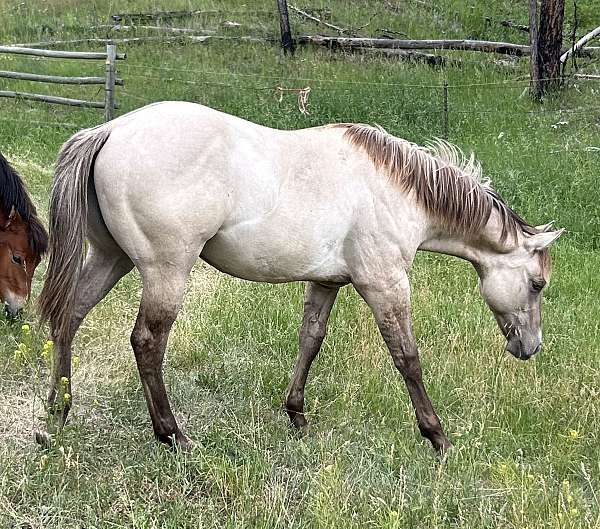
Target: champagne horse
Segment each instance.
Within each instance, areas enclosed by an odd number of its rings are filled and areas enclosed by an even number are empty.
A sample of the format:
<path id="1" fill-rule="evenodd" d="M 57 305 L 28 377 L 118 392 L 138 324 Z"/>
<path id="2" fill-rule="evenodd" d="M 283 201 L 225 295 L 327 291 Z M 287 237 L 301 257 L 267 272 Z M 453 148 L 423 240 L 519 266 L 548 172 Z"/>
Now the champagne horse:
<path id="1" fill-rule="evenodd" d="M 295 427 L 305 428 L 304 391 L 309 369 L 325 337 L 328 318 L 340 287 L 351 283 L 373 311 L 378 327 L 409 392 L 421 434 L 441 453 L 451 446 L 426 392 L 411 322 L 409 271 L 417 250 L 440 252 L 471 261 L 479 275 L 481 292 L 507 341 L 507 350 L 519 359 L 528 359 L 542 348 L 541 297 L 550 274 L 548 247 L 562 233 L 545 226 L 533 227 L 512 211 L 482 177 L 479 165 L 446 142 L 422 147 L 366 125 L 338 124 L 293 131 L 273 130 L 193 103 L 163 102 L 140 109 L 103 125 L 78 132 L 62 146 L 51 196 L 49 270 L 40 300 L 41 315 L 50 322 L 57 350 L 48 400 L 51 410 L 64 390 L 70 392 L 71 343 L 84 317 L 134 265 L 140 272 L 143 285 L 142 298 L 131 341 L 156 438 L 185 449 L 191 445 L 171 411 L 161 370 L 168 336 L 182 302 L 187 277 L 198 258 L 235 277 L 269 283 L 307 281 L 298 359 L 287 391 L 286 409 Z M 65 425 L 70 399 L 51 417 L 51 430 Z M 47 432 L 39 433 L 40 442 L 50 441 Z M 69 379 L 68 387 L 61 386 L 61 377 Z M 90 241 L 84 262 L 84 241 Z"/>
<path id="2" fill-rule="evenodd" d="M 0 153 L 0 301 L 4 302 L 6 314 L 10 317 L 14 317 L 22 309 L 30 294 L 33 274 L 48 246 L 48 236 L 44 227 L 37 215 L 36 209 L 28 195 L 22 180 L 3 155 Z"/>

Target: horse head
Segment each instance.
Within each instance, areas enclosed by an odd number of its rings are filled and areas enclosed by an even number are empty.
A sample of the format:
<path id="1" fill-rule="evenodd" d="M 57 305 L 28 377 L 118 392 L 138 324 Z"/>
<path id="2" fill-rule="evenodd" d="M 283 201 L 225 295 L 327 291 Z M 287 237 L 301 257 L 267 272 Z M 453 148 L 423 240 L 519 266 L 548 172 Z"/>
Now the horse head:
<path id="1" fill-rule="evenodd" d="M 7 313 L 11 316 L 15 316 L 23 307 L 30 293 L 33 274 L 42 257 L 30 246 L 30 240 L 28 226 L 19 213 L 13 207 L 9 213 L 0 212 L 0 299 L 5 302 Z"/>
<path id="2" fill-rule="evenodd" d="M 35 207 L 31 201 L 19 176 L 2 155 L 0 155 L 0 301 L 4 302 L 7 314 L 13 317 L 22 309 L 31 292 L 33 274 L 48 246 L 48 234 L 37 216 Z"/>

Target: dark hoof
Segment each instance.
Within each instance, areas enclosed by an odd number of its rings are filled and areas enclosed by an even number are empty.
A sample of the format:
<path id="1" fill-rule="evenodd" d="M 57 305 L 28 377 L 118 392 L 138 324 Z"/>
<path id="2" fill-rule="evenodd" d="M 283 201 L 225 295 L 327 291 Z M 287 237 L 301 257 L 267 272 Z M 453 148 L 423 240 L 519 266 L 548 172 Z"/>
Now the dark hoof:
<path id="1" fill-rule="evenodd" d="M 47 432 L 41 431 L 37 430 L 39 431 L 35 431 L 34 436 L 35 442 L 43 448 L 48 449 L 50 448 L 52 443 L 52 439 L 51 435 Z"/>
<path id="2" fill-rule="evenodd" d="M 287 412 L 290 419 L 291 424 L 298 434 L 302 436 L 308 433 L 309 427 L 308 423 L 303 412 L 298 412 L 292 411 L 287 408 Z"/>
<path id="3" fill-rule="evenodd" d="M 195 443 L 193 441 L 183 434 L 180 434 L 175 443 L 173 447 L 176 451 L 186 453 L 191 453 L 195 447 Z"/>
<path id="4" fill-rule="evenodd" d="M 193 449 L 195 445 L 186 435 L 181 432 L 177 432 L 177 433 L 169 435 L 161 434 L 156 433 L 156 438 L 162 443 L 168 446 L 177 452 L 190 453 Z"/>
<path id="5" fill-rule="evenodd" d="M 435 446 L 434 447 L 436 451 L 436 452 L 440 458 L 445 459 L 449 453 L 451 453 L 453 449 L 453 444 L 447 439 Z"/>

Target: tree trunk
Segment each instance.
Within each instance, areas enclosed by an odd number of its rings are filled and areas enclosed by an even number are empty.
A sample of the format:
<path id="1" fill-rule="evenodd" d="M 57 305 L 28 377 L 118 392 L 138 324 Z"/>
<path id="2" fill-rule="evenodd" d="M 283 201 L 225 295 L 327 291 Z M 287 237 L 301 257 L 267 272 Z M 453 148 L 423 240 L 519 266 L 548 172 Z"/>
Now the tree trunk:
<path id="1" fill-rule="evenodd" d="M 538 38 L 540 69 L 539 71 L 541 80 L 543 84 L 543 92 L 560 87 L 560 82 L 561 64 L 560 60 L 563 36 L 564 6 L 564 0 L 542 0 L 540 12 L 540 21 Z"/>
<path id="2" fill-rule="evenodd" d="M 531 84 L 533 97 L 539 99 L 549 91 L 560 86 L 561 63 L 560 59 L 563 35 L 564 9 L 564 0 L 540 0 L 539 21 L 537 16 L 538 6 L 538 0 L 530 0 L 529 5 L 531 52 Z"/>
<path id="3" fill-rule="evenodd" d="M 534 99 L 540 99 L 542 94 L 542 89 L 540 81 L 539 46 L 538 37 L 538 0 L 529 0 L 529 21 L 530 43 L 531 56 L 530 63 L 531 78 L 530 87 L 531 93 Z"/>

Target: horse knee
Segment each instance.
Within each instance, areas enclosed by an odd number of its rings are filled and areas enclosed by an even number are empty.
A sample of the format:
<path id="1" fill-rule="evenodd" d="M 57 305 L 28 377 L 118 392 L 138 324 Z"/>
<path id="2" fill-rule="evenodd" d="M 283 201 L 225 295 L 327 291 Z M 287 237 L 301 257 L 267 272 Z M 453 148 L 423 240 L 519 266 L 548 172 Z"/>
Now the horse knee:
<path id="1" fill-rule="evenodd" d="M 303 343 L 310 341 L 315 344 L 320 344 L 324 340 L 326 332 L 326 324 L 315 317 L 308 319 L 304 321 L 300 331 L 300 341 Z"/>

